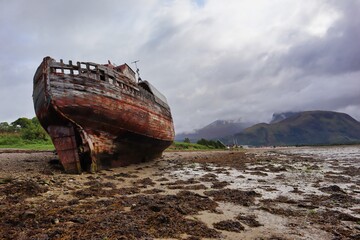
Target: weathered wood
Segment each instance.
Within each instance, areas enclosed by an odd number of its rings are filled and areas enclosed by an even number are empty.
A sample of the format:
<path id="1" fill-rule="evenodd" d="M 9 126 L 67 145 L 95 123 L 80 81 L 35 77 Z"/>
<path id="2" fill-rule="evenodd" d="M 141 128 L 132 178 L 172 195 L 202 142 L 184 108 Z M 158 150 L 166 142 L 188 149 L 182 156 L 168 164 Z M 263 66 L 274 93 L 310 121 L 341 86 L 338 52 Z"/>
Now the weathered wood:
<path id="1" fill-rule="evenodd" d="M 146 82 L 139 84 L 126 76 L 121 72 L 121 68 L 105 65 L 96 65 L 92 63 L 80 63 L 73 65 L 71 61 L 67 65 L 46 57 L 35 74 L 38 79 L 34 79 L 34 102 L 35 110 L 40 122 L 50 135 L 58 152 L 63 151 L 59 156 L 66 171 L 74 173 L 74 166 L 81 166 L 79 170 L 95 170 L 108 167 L 123 166 L 131 163 L 144 161 L 161 155 L 162 151 L 171 144 L 174 138 L 174 131 L 172 118 L 169 106 L 162 100 L 163 96 L 154 96 Z M 79 160 L 71 155 L 75 153 L 74 142 L 65 137 L 63 142 L 58 139 L 56 128 L 64 129 L 69 128 L 74 129 L 74 136 L 70 139 L 75 141 L 76 149 L 82 150 L 76 153 Z M 56 73 L 53 69 L 70 69 L 69 74 Z M 49 90 L 49 99 L 45 99 L 44 89 Z M 51 73 L 41 78 L 39 71 Z M 104 74 L 104 80 L 100 80 L 100 74 Z M 78 75 L 73 74 L 74 69 L 78 71 Z M 72 150 L 64 151 L 65 146 Z M 108 81 L 110 72 L 112 81 Z M 85 68 L 81 65 L 85 64 Z"/>

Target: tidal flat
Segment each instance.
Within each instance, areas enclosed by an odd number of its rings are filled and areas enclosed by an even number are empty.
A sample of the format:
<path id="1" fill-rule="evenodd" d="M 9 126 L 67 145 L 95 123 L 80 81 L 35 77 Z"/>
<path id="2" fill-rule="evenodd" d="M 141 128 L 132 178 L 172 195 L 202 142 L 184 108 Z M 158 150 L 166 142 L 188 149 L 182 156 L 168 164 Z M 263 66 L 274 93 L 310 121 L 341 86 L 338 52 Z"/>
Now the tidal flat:
<path id="1" fill-rule="evenodd" d="M 360 239 L 360 146 L 344 146 L 340 147 L 315 147 L 252 149 L 237 151 L 217 151 L 165 152 L 162 158 L 150 162 L 97 172 L 72 175 L 63 172 L 56 156 L 53 152 L 0 150 L 0 239 L 255 239 Z"/>

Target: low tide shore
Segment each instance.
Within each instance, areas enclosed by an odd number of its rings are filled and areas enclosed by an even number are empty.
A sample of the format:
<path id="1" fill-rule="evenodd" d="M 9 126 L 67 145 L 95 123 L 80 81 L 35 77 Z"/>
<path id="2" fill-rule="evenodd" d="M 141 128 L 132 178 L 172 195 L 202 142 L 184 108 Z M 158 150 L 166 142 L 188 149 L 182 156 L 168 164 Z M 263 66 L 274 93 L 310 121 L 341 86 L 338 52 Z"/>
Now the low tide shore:
<path id="1" fill-rule="evenodd" d="M 360 159 L 352 156 L 333 158 L 328 158 L 320 154 L 315 154 L 318 148 L 297 148 L 295 149 L 254 149 L 242 151 L 166 152 L 161 159 L 137 165 L 103 171 L 93 174 L 70 175 L 63 172 L 53 152 L 43 152 L 0 150 L 0 239 L 185 239 L 360 239 Z M 353 146 L 355 153 L 360 146 Z"/>

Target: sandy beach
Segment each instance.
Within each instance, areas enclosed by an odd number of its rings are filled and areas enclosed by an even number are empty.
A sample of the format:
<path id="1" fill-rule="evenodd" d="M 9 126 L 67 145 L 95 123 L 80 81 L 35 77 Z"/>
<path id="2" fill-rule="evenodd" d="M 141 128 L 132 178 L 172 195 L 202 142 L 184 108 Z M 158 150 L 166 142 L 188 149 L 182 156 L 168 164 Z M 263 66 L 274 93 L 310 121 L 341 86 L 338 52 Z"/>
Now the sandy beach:
<path id="1" fill-rule="evenodd" d="M 63 172 L 55 154 L 51 152 L 0 150 L 0 239 L 135 239 L 360 239 L 360 159 L 350 156 L 329 159 L 316 152 L 318 148 L 294 148 L 292 149 L 253 149 L 244 151 L 169 152 L 165 152 L 161 159 L 127 167 L 77 175 L 70 175 Z"/>

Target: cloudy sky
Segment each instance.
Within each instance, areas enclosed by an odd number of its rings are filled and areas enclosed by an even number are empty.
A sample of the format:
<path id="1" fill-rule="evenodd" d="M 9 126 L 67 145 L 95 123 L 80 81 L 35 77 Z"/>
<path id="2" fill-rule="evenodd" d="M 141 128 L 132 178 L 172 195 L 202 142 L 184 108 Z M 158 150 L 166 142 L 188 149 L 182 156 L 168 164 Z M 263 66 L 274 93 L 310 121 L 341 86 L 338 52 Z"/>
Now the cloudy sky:
<path id="1" fill-rule="evenodd" d="M 141 77 L 150 81 L 167 97 L 172 110 L 176 132 L 189 131 L 203 126 L 217 119 L 239 119 L 256 122 L 268 122 L 274 112 L 313 110 L 329 110 L 347 113 L 360 121 L 360 1 L 356 0 L 150 0 L 56 0 L 0 0 L 0 121 L 13 121 L 22 116 L 34 117 L 32 97 L 32 77 L 43 57 L 48 55 L 56 59 L 105 63 L 109 60 L 117 64 L 139 60 Z"/>

